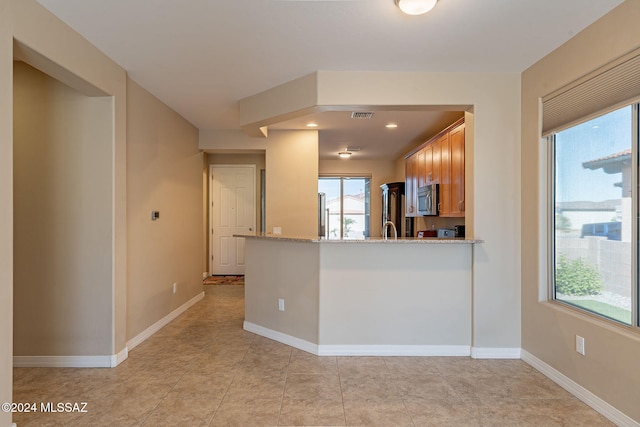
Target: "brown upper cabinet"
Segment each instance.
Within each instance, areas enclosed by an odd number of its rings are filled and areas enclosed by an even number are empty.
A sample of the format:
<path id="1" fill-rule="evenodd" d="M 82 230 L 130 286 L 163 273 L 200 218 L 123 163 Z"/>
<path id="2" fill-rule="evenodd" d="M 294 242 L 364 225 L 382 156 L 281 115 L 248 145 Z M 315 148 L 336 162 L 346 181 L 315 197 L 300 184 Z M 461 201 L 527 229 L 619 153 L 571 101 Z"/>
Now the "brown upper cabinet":
<path id="1" fill-rule="evenodd" d="M 450 143 L 451 184 L 450 191 L 450 207 L 449 216 L 454 217 L 465 217 L 465 187 L 464 183 L 465 171 L 464 151 L 465 147 L 465 126 L 462 124 L 452 129 L 449 135 Z"/>
<path id="2" fill-rule="evenodd" d="M 465 217 L 464 184 L 464 166 L 465 126 L 463 117 L 429 140 L 405 157 L 406 172 L 405 189 L 405 198 L 406 202 L 405 213 L 407 217 L 419 216 L 417 212 L 417 192 L 419 187 L 431 184 L 439 184 L 439 217 Z"/>

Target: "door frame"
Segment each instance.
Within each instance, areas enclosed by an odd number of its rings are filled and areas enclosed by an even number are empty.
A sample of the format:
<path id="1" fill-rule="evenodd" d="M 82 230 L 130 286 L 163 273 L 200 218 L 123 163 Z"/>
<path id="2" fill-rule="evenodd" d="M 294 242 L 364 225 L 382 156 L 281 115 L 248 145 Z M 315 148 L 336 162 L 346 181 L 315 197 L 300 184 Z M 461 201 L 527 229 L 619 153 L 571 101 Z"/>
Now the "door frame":
<path id="1" fill-rule="evenodd" d="M 213 227 L 214 215 L 213 174 L 215 168 L 223 169 L 226 168 L 250 168 L 252 171 L 252 180 L 254 191 L 254 208 L 252 214 L 252 224 L 255 231 L 256 227 L 257 207 L 255 201 L 255 196 L 257 192 L 256 185 L 256 172 L 257 166 L 254 164 L 209 164 L 208 173 L 208 183 L 209 187 L 208 194 L 207 208 L 209 212 L 208 216 L 207 233 L 209 242 L 208 249 L 208 257 L 209 275 L 215 275 L 213 258 L 214 248 Z"/>

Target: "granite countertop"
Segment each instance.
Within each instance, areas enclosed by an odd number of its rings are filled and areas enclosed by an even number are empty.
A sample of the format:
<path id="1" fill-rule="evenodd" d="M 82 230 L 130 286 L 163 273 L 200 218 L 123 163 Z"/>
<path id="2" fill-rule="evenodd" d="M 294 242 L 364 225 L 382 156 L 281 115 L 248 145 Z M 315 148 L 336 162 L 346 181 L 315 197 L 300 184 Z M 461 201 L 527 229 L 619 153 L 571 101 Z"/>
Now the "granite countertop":
<path id="1" fill-rule="evenodd" d="M 464 238 L 412 238 L 384 239 L 380 237 L 376 237 L 363 239 L 327 239 L 316 237 L 292 236 L 267 234 L 265 235 L 247 235 L 239 234 L 233 236 L 236 237 L 273 240 L 281 241 L 337 244 L 341 243 L 345 244 L 356 243 L 381 244 L 470 244 L 483 243 L 483 240 Z"/>

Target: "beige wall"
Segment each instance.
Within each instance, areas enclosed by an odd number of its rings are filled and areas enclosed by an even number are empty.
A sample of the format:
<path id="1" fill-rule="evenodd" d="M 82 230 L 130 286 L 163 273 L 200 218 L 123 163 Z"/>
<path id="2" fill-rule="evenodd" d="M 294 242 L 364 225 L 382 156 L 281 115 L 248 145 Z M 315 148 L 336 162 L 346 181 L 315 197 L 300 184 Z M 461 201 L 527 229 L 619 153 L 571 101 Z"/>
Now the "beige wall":
<path id="1" fill-rule="evenodd" d="M 557 89 L 623 54 L 640 47 L 640 33 L 636 30 L 640 18 L 640 1 L 627 1 L 524 72 L 522 78 L 522 222 L 525 226 L 522 230 L 522 348 L 559 371 L 640 423 L 640 372 L 638 365 L 640 350 L 640 338 L 636 332 L 579 314 L 551 303 L 539 302 L 539 290 L 547 285 L 544 275 L 544 226 L 541 221 L 545 212 L 544 200 L 546 191 L 540 180 L 545 173 L 544 141 L 540 139 L 539 99 Z M 575 334 L 585 337 L 586 357 L 575 352 Z"/>
<path id="2" fill-rule="evenodd" d="M 198 130 L 192 125 L 133 81 L 128 79 L 127 90 L 127 213 L 128 223 L 127 232 L 129 267 L 127 277 L 127 339 L 131 339 L 202 291 L 202 273 L 201 269 L 202 249 L 202 154 L 198 148 Z M 160 220 L 151 221 L 151 211 L 160 211 Z M 177 294 L 172 293 L 172 284 L 177 282 Z"/>
<path id="3" fill-rule="evenodd" d="M 210 274 L 209 269 L 209 235 L 208 228 L 209 217 L 208 184 L 208 170 L 209 166 L 208 161 L 209 161 L 207 153 L 203 153 L 202 160 L 202 235 L 204 236 L 202 239 L 202 266 L 203 276 Z"/>
<path id="4" fill-rule="evenodd" d="M 247 262 L 245 274 L 245 322 L 261 326 L 313 343 L 318 343 L 319 327 L 318 319 L 319 307 L 319 290 L 320 270 L 319 245 L 311 243 L 270 241 L 266 239 L 247 239 L 245 248 Z M 278 302 L 280 298 L 285 299 L 285 311 L 278 311 Z"/>
<path id="5" fill-rule="evenodd" d="M 371 177 L 370 190 L 371 188 L 370 236 L 378 238 L 381 234 L 382 218 L 382 196 L 380 185 L 391 182 L 396 182 L 395 177 L 395 163 L 391 160 L 364 160 L 345 159 L 341 160 L 320 160 L 319 165 L 319 173 L 327 175 L 349 175 L 358 174 Z M 404 222 L 402 225 L 404 234 Z M 400 180 L 404 182 L 404 178 Z"/>
<path id="6" fill-rule="evenodd" d="M 266 232 L 271 233 L 273 227 L 282 227 L 282 233 L 288 235 L 315 236 L 317 232 L 317 189 L 318 167 L 318 134 L 315 130 L 293 131 L 268 131 L 268 138 L 252 137 L 248 136 L 241 131 L 221 130 L 200 131 L 200 149 L 218 154 L 236 154 L 243 153 L 252 154 L 265 152 L 266 188 Z"/>
<path id="7" fill-rule="evenodd" d="M 272 232 L 273 227 L 281 227 L 282 234 L 293 236 L 317 236 L 318 142 L 318 136 L 317 131 L 272 131 L 267 142 L 266 164 L 266 233 Z"/>
<path id="8" fill-rule="evenodd" d="M 104 196 L 111 194 L 111 151 L 113 111 L 112 97 L 88 97 L 63 84 L 22 62 L 16 62 L 14 68 L 14 337 L 14 356 L 111 355 L 112 303 L 111 199 Z"/>
<path id="9" fill-rule="evenodd" d="M 12 402 L 13 340 L 13 165 L 13 105 L 12 98 L 13 86 L 12 77 L 13 71 L 12 36 L 12 14 L 9 9 L 11 5 L 8 0 L 0 0 L 0 344 L 0 398 L 0 402 Z M 0 425 L 4 427 L 11 424 L 11 413 L 0 412 Z"/>
<path id="10" fill-rule="evenodd" d="M 435 244 L 333 243 L 320 243 L 320 250 L 320 309 L 319 318 L 320 328 L 319 343 L 323 345 L 402 346 L 397 351 L 411 351 L 412 346 L 425 346 L 445 354 L 452 354 L 453 348 L 469 352 L 471 341 L 472 290 L 471 271 L 472 248 L 470 244 L 439 245 Z"/>

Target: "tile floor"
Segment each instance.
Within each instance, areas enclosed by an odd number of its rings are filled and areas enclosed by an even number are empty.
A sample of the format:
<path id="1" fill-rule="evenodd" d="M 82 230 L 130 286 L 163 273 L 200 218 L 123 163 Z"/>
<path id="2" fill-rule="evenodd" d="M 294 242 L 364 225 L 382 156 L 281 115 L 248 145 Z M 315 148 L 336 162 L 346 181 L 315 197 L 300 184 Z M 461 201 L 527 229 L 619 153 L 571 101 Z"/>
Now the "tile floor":
<path id="1" fill-rule="evenodd" d="M 49 413 L 13 414 L 18 427 L 67 426 L 292 426 L 309 425 L 342 426 L 608 426 L 612 424 L 522 361 L 516 360 L 474 360 L 469 358 L 383 357 L 318 357 L 242 330 L 243 314 L 243 286 L 206 286 L 204 299 L 131 352 L 128 359 L 115 369 L 14 368 L 14 402 L 87 402 L 86 413 Z"/>

